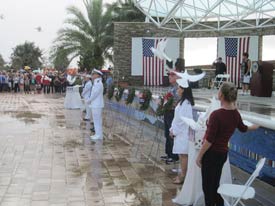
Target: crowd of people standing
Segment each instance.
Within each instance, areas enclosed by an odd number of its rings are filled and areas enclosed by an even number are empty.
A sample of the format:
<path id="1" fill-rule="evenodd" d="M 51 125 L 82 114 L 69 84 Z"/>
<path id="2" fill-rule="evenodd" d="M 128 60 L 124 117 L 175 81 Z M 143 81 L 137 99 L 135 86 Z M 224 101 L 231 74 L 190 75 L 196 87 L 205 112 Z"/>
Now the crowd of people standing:
<path id="1" fill-rule="evenodd" d="M 24 93 L 29 94 L 40 93 L 44 92 L 45 94 L 54 93 L 64 93 L 66 90 L 67 83 L 66 78 L 66 74 L 64 73 L 59 72 L 35 73 L 30 71 L 28 72 L 11 71 L 7 72 L 2 71 L 4 72 L 0 72 L 0 92 L 5 92 Z"/>

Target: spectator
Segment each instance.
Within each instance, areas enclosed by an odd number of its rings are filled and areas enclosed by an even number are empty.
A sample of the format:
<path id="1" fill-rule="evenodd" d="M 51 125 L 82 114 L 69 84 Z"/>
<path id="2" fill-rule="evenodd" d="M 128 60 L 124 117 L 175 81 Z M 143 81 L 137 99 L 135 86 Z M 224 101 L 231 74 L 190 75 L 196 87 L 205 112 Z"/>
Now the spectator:
<path id="1" fill-rule="evenodd" d="M 13 80 L 14 86 L 14 92 L 16 93 L 20 91 L 19 86 L 19 75 L 17 72 L 14 76 Z"/>
<path id="2" fill-rule="evenodd" d="M 213 66 L 215 66 L 215 76 L 219 75 L 220 74 L 225 74 L 227 69 L 225 63 L 223 62 L 221 57 L 217 58 L 213 63 Z M 220 82 L 221 80 L 221 78 L 216 78 L 216 81 Z"/>
<path id="3" fill-rule="evenodd" d="M 249 55 L 246 51 L 244 54 L 243 52 L 243 57 L 241 65 L 242 81 L 242 89 L 243 95 L 249 94 L 248 93 L 250 82 L 250 74 L 251 62 L 249 58 L 248 60 Z"/>
<path id="4" fill-rule="evenodd" d="M 20 74 L 19 79 L 19 90 L 21 93 L 24 92 L 24 75 L 22 74 Z"/>
<path id="5" fill-rule="evenodd" d="M 29 94 L 30 92 L 30 80 L 28 74 L 25 74 L 24 77 L 24 90 L 25 94 Z"/>

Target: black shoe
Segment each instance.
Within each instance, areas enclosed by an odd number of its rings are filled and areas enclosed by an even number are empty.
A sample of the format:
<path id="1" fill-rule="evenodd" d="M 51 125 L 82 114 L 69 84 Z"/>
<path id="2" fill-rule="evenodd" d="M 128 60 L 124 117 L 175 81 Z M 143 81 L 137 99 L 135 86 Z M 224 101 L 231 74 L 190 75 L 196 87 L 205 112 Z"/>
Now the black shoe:
<path id="1" fill-rule="evenodd" d="M 83 121 L 90 121 L 90 119 L 83 118 Z"/>
<path id="2" fill-rule="evenodd" d="M 161 156 L 160 158 L 163 160 L 167 160 L 168 158 L 167 154 L 166 156 Z"/>
<path id="3" fill-rule="evenodd" d="M 90 129 L 91 132 L 95 132 L 95 129 L 93 128 Z"/>
<path id="4" fill-rule="evenodd" d="M 165 160 L 165 163 L 169 165 L 169 164 L 174 162 L 175 161 L 171 158 L 169 158 Z"/>

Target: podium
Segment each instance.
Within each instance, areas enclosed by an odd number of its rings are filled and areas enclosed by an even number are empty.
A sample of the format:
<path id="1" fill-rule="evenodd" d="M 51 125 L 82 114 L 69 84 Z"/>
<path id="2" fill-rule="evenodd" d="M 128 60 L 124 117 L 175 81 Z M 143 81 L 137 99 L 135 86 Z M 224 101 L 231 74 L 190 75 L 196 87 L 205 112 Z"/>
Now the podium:
<path id="1" fill-rule="evenodd" d="M 251 93 L 252 96 L 265 97 L 270 97 L 272 96 L 273 72 L 274 67 L 271 63 L 267 62 L 259 61 L 258 64 L 258 70 L 254 73 L 253 74 L 251 81 L 250 87 Z"/>
<path id="2" fill-rule="evenodd" d="M 79 90 L 80 85 L 75 85 L 77 86 L 67 86 L 66 90 L 66 94 L 64 102 L 64 108 L 67 109 L 79 109 L 83 108 L 83 106 L 80 95 Z"/>

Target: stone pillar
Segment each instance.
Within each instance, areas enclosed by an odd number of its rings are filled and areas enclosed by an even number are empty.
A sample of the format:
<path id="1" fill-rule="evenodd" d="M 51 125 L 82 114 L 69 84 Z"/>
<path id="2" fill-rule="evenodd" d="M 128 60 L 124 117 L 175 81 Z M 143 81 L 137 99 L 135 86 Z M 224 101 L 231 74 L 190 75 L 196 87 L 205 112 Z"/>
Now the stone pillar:
<path id="1" fill-rule="evenodd" d="M 260 35 L 258 37 L 258 60 L 262 60 L 263 46 L 263 37 L 264 36 Z"/>
<path id="2" fill-rule="evenodd" d="M 180 48 L 179 54 L 179 58 L 185 59 L 184 58 L 184 37 L 181 37 L 179 42 L 180 46 L 179 48 Z"/>

